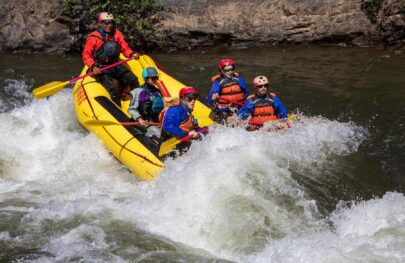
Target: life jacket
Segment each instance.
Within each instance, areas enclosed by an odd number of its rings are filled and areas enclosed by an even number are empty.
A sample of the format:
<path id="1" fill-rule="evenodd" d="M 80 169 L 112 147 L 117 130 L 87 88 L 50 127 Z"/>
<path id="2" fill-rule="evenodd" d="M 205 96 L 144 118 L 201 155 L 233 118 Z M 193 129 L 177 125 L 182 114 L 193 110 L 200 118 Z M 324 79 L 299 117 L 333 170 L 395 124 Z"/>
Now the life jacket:
<path id="1" fill-rule="evenodd" d="M 279 119 L 275 112 L 274 105 L 273 95 L 269 94 L 264 98 L 257 97 L 256 95 L 251 95 L 247 98 L 253 101 L 254 109 L 254 110 L 251 117 L 251 122 L 254 123 L 263 123 L 269 121 L 273 121 Z"/>
<path id="2" fill-rule="evenodd" d="M 180 123 L 179 128 L 186 132 L 190 132 L 190 131 L 194 130 L 195 124 L 195 120 L 192 114 L 191 113 L 187 113 L 188 117 L 182 122 Z M 166 107 L 160 112 L 159 117 L 159 122 L 163 124 L 163 122 L 164 117 L 169 107 Z M 163 125 L 162 124 L 162 129 L 163 127 Z"/>
<path id="3" fill-rule="evenodd" d="M 166 101 L 165 102 L 165 108 L 160 112 L 159 117 L 159 121 L 162 125 L 164 117 L 166 113 L 167 109 L 173 106 L 178 106 L 180 104 L 180 100 L 178 99 L 174 99 L 176 100 Z"/>
<path id="4" fill-rule="evenodd" d="M 140 87 L 145 94 L 147 98 L 146 100 L 142 99 L 142 104 L 140 99 L 139 98 L 139 103 L 138 110 L 142 118 L 145 120 L 156 122 L 159 120 L 159 116 L 160 112 L 164 109 L 164 103 L 162 98 L 158 92 L 152 92 L 144 85 Z M 144 98 L 144 94 L 143 92 L 142 97 Z M 139 94 L 140 98 L 141 94 Z"/>
<path id="5" fill-rule="evenodd" d="M 193 115 L 190 113 L 188 113 L 188 118 L 182 122 L 179 126 L 179 128 L 186 132 L 190 132 L 190 131 L 194 130 L 195 122 Z"/>
<path id="6" fill-rule="evenodd" d="M 95 37 L 99 39 L 105 43 L 98 49 L 99 50 L 93 51 L 93 55 L 95 58 L 96 62 L 100 65 L 108 65 L 116 62 L 119 60 L 120 50 L 118 44 L 115 40 L 114 35 L 113 35 L 111 40 L 108 40 L 107 37 L 102 34 L 98 32 L 97 31 L 98 35 L 94 34 L 90 34 L 89 37 Z"/>
<path id="7" fill-rule="evenodd" d="M 150 101 L 150 111 L 155 114 L 159 114 L 164 108 L 165 105 L 164 104 L 162 97 L 158 94 L 154 94 L 146 87 L 144 87 L 143 90 L 148 93 Z"/>
<path id="8" fill-rule="evenodd" d="M 245 102 L 245 94 L 243 90 L 242 90 L 240 86 L 239 79 L 237 78 L 238 74 L 234 72 L 235 76 L 234 76 L 230 79 L 224 77 L 220 75 L 217 75 L 212 78 L 213 81 L 219 81 L 220 87 L 220 97 L 233 101 L 243 103 Z M 221 101 L 221 98 L 218 103 L 218 106 L 222 108 L 226 108 L 231 106 L 233 104 L 226 101 Z"/>

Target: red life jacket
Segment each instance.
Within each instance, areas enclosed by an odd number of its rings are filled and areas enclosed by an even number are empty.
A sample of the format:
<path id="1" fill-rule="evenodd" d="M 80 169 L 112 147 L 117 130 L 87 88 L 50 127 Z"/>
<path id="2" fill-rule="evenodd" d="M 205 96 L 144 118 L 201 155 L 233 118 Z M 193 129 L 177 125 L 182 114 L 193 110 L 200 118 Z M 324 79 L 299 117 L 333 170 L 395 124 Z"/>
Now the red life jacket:
<path id="1" fill-rule="evenodd" d="M 212 78 L 213 81 L 219 81 L 220 87 L 220 97 L 233 101 L 243 103 L 245 102 L 245 92 L 241 89 L 237 73 L 233 73 L 236 75 L 230 79 L 224 77 L 220 75 L 217 75 Z M 222 108 L 226 108 L 231 106 L 233 104 L 228 102 L 219 100 L 218 106 Z"/>
<path id="2" fill-rule="evenodd" d="M 264 98 L 257 97 L 256 95 L 252 95 L 247 98 L 253 100 L 254 110 L 254 111 L 251 117 L 252 124 L 253 123 L 263 123 L 269 121 L 273 121 L 279 119 L 277 115 L 276 116 L 274 106 L 273 96 L 269 94 Z"/>

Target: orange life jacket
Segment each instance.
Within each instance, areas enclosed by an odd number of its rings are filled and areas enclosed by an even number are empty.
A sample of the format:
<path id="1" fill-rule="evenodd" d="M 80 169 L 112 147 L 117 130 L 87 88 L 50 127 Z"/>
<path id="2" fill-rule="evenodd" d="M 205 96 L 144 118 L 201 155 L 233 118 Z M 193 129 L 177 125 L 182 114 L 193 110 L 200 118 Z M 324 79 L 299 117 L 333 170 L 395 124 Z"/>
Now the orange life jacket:
<path id="1" fill-rule="evenodd" d="M 164 117 L 168 108 L 172 106 L 176 106 L 180 104 L 180 100 L 178 99 L 173 99 L 175 100 L 166 101 L 165 99 L 164 103 L 165 101 L 165 107 L 159 114 L 159 121 L 162 125 Z"/>
<path id="2" fill-rule="evenodd" d="M 247 98 L 252 100 L 254 105 L 254 111 L 251 117 L 251 121 L 254 123 L 263 123 L 269 121 L 273 121 L 279 119 L 277 115 L 275 114 L 275 110 L 273 106 L 274 105 L 273 96 L 270 94 L 264 98 L 260 98 L 255 95 L 252 95 Z"/>
<path id="3" fill-rule="evenodd" d="M 220 87 L 220 97 L 233 101 L 243 103 L 245 102 L 245 94 L 243 90 L 241 88 L 239 83 L 239 79 L 237 78 L 238 74 L 234 72 L 235 76 L 230 79 L 222 77 L 220 76 L 222 75 L 217 75 L 212 78 L 213 81 L 219 81 Z M 223 101 L 219 100 L 218 106 L 222 108 L 230 107 L 233 104 L 226 101 Z"/>
<path id="4" fill-rule="evenodd" d="M 194 130 L 194 118 L 192 114 L 188 114 L 188 118 L 181 123 L 180 122 L 179 128 L 186 132 L 191 132 L 189 131 Z M 162 125 L 162 129 L 163 127 L 163 123 L 164 117 L 169 107 L 166 107 L 160 112 L 159 117 L 159 121 Z"/>
<path id="5" fill-rule="evenodd" d="M 186 132 L 190 132 L 190 131 L 194 130 L 194 119 L 193 115 L 189 113 L 188 116 L 188 118 L 179 125 L 179 128 Z"/>

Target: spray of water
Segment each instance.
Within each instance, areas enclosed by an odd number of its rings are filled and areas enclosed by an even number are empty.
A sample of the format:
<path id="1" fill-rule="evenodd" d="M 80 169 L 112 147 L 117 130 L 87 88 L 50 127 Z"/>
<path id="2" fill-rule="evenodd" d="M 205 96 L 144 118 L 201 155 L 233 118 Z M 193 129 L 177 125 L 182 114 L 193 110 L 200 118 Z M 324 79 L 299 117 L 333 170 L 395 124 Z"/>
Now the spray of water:
<path id="1" fill-rule="evenodd" d="M 121 262 L 136 258 L 145 260 L 154 250 L 178 251 L 210 258 L 217 257 L 244 262 L 344 262 L 360 260 L 365 256 L 371 261 L 400 262 L 395 260 L 404 259 L 405 212 L 402 206 L 405 196 L 397 193 L 387 193 L 384 197 L 349 205 L 342 202 L 332 214 L 326 215 L 319 212 L 316 200 L 311 199 L 291 173 L 292 169 L 304 171 L 309 178 L 308 171 L 320 168 L 330 156 L 345 156 L 357 151 L 358 147 L 367 135 L 367 131 L 351 123 L 332 121 L 319 117 L 300 116 L 300 120 L 289 129 L 270 133 L 262 131 L 248 132 L 241 128 L 213 127 L 204 139 L 193 144 L 188 153 L 175 160 L 167 160 L 165 170 L 156 181 L 148 183 L 140 182 L 108 152 L 94 136 L 86 132 L 76 121 L 70 91 L 65 90 L 47 99 L 32 102 L 13 110 L 0 113 L 0 154 L 0 216 L 5 227 L 0 227 L 0 242 L 6 242 L 11 250 L 18 247 L 35 248 L 38 262 L 80 260 L 88 261 Z"/>

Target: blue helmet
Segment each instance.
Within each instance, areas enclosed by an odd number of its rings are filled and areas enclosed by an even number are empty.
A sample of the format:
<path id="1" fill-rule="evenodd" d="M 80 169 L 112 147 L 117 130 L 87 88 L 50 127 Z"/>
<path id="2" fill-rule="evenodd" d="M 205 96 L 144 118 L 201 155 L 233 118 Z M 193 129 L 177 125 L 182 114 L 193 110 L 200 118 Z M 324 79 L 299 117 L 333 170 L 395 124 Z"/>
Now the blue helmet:
<path id="1" fill-rule="evenodd" d="M 157 70 L 153 67 L 149 67 L 145 68 L 142 72 L 142 77 L 145 78 L 154 77 L 158 76 L 158 74 Z"/>

